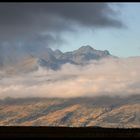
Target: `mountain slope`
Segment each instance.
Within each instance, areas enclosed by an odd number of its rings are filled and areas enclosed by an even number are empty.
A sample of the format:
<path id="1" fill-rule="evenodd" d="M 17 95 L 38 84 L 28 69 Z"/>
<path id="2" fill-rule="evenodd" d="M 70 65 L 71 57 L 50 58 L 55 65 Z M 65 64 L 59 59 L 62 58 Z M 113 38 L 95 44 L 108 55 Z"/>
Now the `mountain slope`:
<path id="1" fill-rule="evenodd" d="M 22 126 L 63 126 L 78 127 L 93 126 L 110 127 L 133 128 L 140 127 L 140 96 L 131 96 L 126 98 L 114 97 L 107 97 L 85 98 L 62 99 L 46 99 L 37 98 L 19 99 L 9 99 L 1 100 L 0 103 L 0 108 L 1 112 L 0 117 L 0 125 L 2 126 L 4 125 L 13 126 L 17 125 Z"/>

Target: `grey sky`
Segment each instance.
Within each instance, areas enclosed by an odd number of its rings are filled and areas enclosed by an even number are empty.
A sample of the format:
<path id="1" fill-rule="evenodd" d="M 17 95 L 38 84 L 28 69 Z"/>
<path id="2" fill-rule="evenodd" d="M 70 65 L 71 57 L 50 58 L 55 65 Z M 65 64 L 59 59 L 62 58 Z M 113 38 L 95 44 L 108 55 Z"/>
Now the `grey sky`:
<path id="1" fill-rule="evenodd" d="M 117 17 L 117 13 L 106 3 L 52 3 L 20 3 L 10 3 L 5 4 L 1 2 L 0 7 L 0 40 L 11 41 L 18 38 L 25 38 L 30 37 L 43 32 L 53 32 L 57 33 L 61 31 L 70 30 L 72 30 L 73 26 L 73 25 L 77 24 L 82 27 L 83 26 L 96 28 L 113 27 L 119 28 L 123 26 L 123 24 Z"/>

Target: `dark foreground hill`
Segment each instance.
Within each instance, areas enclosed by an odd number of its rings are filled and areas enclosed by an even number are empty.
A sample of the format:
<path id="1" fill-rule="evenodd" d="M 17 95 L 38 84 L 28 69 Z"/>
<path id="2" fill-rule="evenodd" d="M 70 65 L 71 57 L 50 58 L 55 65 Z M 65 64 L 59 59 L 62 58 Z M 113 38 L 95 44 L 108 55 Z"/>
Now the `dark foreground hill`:
<path id="1" fill-rule="evenodd" d="M 112 138 L 116 137 L 117 138 L 123 137 L 124 138 L 140 138 L 140 129 L 127 129 L 109 128 L 91 127 L 81 127 L 77 128 L 63 127 L 0 127 L 0 137 L 3 138 L 40 138 L 77 138 L 98 138 L 96 137 L 104 138 L 108 138 L 112 137 Z"/>

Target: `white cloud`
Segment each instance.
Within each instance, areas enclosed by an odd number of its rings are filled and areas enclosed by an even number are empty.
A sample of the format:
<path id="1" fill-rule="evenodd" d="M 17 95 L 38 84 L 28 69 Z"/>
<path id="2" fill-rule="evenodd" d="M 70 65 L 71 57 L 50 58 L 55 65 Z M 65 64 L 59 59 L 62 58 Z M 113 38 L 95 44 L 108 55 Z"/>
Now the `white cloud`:
<path id="1" fill-rule="evenodd" d="M 13 97 L 62 97 L 67 98 L 71 97 L 98 96 L 104 95 L 115 96 L 126 96 L 136 94 L 140 94 L 140 67 L 139 63 L 140 61 L 140 57 L 135 57 L 131 58 L 124 58 L 114 59 L 110 58 L 97 61 L 91 61 L 90 65 L 82 66 L 78 66 L 70 64 L 66 64 L 62 66 L 61 70 L 55 71 L 51 70 L 47 70 L 40 68 L 38 71 L 22 75 L 19 75 L 11 77 L 5 77 L 1 78 L 0 83 L 0 97 L 3 98 L 8 97 L 6 96 Z"/>

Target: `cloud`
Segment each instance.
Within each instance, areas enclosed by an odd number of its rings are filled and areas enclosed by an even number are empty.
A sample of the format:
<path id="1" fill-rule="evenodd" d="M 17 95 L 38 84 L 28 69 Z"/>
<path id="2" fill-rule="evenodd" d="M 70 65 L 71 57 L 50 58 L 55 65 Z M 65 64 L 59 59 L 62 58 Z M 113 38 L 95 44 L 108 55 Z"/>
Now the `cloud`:
<path id="1" fill-rule="evenodd" d="M 0 6 L 0 40 L 10 41 L 14 40 L 18 40 L 29 37 L 42 32 L 50 32 L 59 33 L 65 31 L 70 31 L 74 30 L 74 25 L 77 24 L 82 27 L 100 28 L 109 27 L 120 28 L 124 26 L 122 22 L 119 18 L 116 11 L 108 4 L 106 3 L 1 3 Z"/>
<path id="2" fill-rule="evenodd" d="M 105 3 L 7 3 L 1 3 L 0 6 L 0 18 L 1 20 L 0 25 L 1 33 L 5 33 L 6 36 L 6 34 L 11 32 L 16 33 L 20 32 L 23 33 L 27 31 L 28 31 L 28 34 L 32 29 L 32 32 L 35 31 L 47 29 L 48 30 L 67 30 L 70 25 L 66 25 L 66 23 L 73 21 L 81 24 L 85 26 L 102 27 L 108 26 L 118 27 L 122 27 L 123 23 L 121 22 L 117 16 L 117 14 L 109 4 Z M 69 22 L 64 22 L 67 20 Z M 9 30 L 4 30 L 6 29 L 11 29 Z M 63 20 L 63 24 L 61 24 L 62 22 Z M 115 16 L 116 18 L 112 17 Z"/>
<path id="3" fill-rule="evenodd" d="M 34 72 L 26 74 L 7 77 L 1 77 L 0 84 L 0 98 L 11 97 L 16 97 L 14 98 L 23 97 L 55 97 L 62 98 L 85 97 L 93 97 L 105 95 L 110 96 L 115 96 L 126 97 L 130 95 L 140 94 L 140 86 L 139 88 L 140 80 L 140 72 L 139 74 L 140 68 L 139 64 L 140 60 L 140 57 L 134 57 L 130 58 L 122 58 L 114 59 L 110 58 L 97 61 L 91 61 L 90 65 L 82 66 L 77 66 L 70 64 L 65 64 L 60 70 L 56 71 L 50 70 L 46 70 L 41 68 Z"/>

